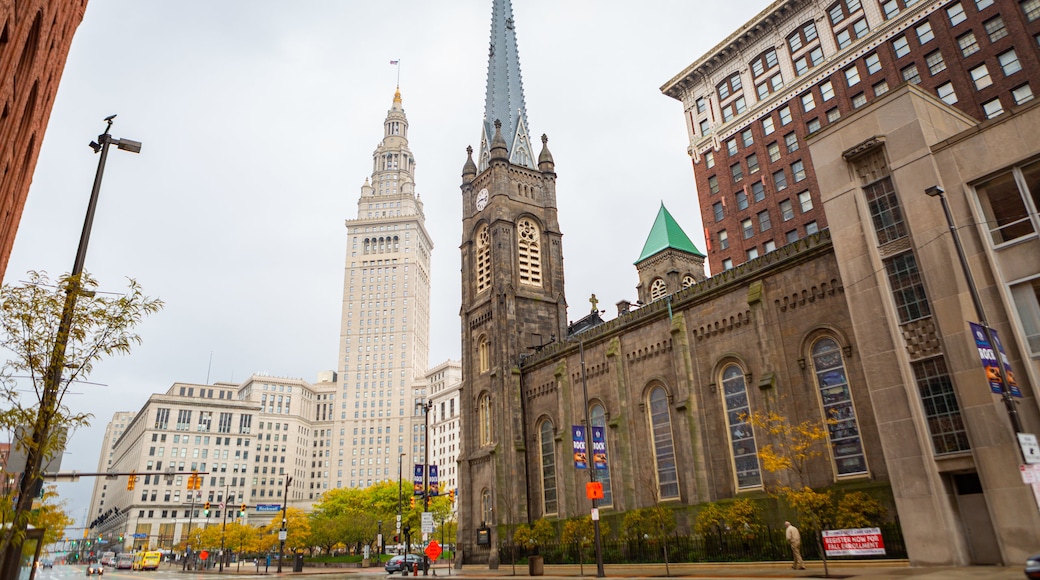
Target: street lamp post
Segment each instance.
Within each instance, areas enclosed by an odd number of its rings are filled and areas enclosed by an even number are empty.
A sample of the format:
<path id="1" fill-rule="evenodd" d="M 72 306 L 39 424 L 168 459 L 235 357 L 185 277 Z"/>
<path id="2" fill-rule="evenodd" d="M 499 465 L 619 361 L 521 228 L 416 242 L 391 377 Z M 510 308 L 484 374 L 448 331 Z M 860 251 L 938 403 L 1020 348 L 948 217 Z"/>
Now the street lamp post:
<path id="1" fill-rule="evenodd" d="M 281 574 L 282 568 L 284 551 L 284 547 L 287 535 L 287 519 L 286 515 L 287 511 L 287 504 L 288 490 L 292 480 L 292 476 L 286 476 L 285 489 L 283 496 L 282 517 L 282 523 L 279 535 L 279 554 L 277 572 Z"/>
<path id="2" fill-rule="evenodd" d="M 229 485 L 226 485 L 224 497 L 224 503 L 222 511 L 221 545 L 219 555 L 220 557 L 218 573 L 222 573 L 224 565 L 225 556 L 224 555 L 225 543 L 226 523 L 228 507 L 232 504 L 231 499 L 229 496 Z"/>
<path id="3" fill-rule="evenodd" d="M 1025 432 L 1023 428 L 1010 387 L 1010 382 L 992 330 L 988 324 L 983 305 L 971 271 L 943 188 L 935 185 L 926 189 L 925 193 L 932 197 L 939 197 L 953 240 L 957 254 L 980 325 L 990 346 L 993 350 L 1001 378 L 1001 397 L 1004 403 L 1012 427 L 1016 434 Z M 1022 451 L 1019 447 L 1020 457 Z"/>
<path id="4" fill-rule="evenodd" d="M 383 521 L 381 519 L 377 521 L 378 528 L 378 532 L 377 545 L 379 548 L 379 555 L 377 558 L 377 562 L 381 562 L 381 557 L 384 552 L 385 541 L 383 541 L 382 528 Z"/>
<path id="5" fill-rule="evenodd" d="M 429 512 L 429 449 L 430 445 L 429 424 L 429 411 L 433 408 L 433 403 L 429 401 L 416 402 L 416 410 L 421 411 L 424 415 L 424 453 L 423 476 L 423 513 Z M 423 556 L 423 576 L 428 575 L 428 559 L 424 549 Z M 426 538 L 424 533 L 423 538 L 425 543 Z"/>
<path id="6" fill-rule="evenodd" d="M 399 483 L 398 506 L 396 526 L 396 533 L 398 536 L 401 534 L 403 506 L 402 504 L 403 492 L 402 466 L 403 458 L 407 455 L 404 453 L 399 453 Z"/>
<path id="7" fill-rule="evenodd" d="M 190 505 L 188 526 L 187 528 L 184 561 L 182 564 L 182 570 L 187 570 L 188 558 L 191 548 L 190 542 L 192 538 L 190 538 L 194 513 L 194 508 L 196 499 L 201 499 L 201 491 L 189 491 L 191 503 Z"/>
<path id="8" fill-rule="evenodd" d="M 587 446 L 586 450 L 587 456 L 593 458 L 588 463 L 590 482 L 596 482 L 597 476 L 594 454 L 590 453 L 592 444 L 590 431 L 591 427 L 587 386 L 587 378 L 583 339 L 578 339 L 581 370 L 584 414 L 586 429 Z M 605 577 L 600 526 L 598 512 L 593 519 L 595 549 L 596 555 L 597 577 Z M 592 499 L 592 509 L 595 513 L 598 508 L 598 499 Z"/>
<path id="9" fill-rule="evenodd" d="M 45 374 L 39 409 L 32 427 L 31 435 L 32 443 L 28 445 L 26 461 L 18 491 L 18 499 L 14 510 L 15 516 L 3 539 L 3 559 L 0 565 L 0 578 L 17 578 L 22 542 L 28 522 L 26 517 L 43 483 L 42 474 L 44 445 L 52 436 L 56 427 L 54 421 L 58 403 L 58 394 L 65 362 L 65 353 L 78 297 L 81 293 L 81 278 L 108 151 L 110 145 L 116 145 L 118 149 L 139 153 L 141 149 L 141 142 L 113 138 L 109 133 L 115 114 L 105 118 L 107 125 L 104 133 L 98 136 L 98 141 L 89 143 L 96 153 L 101 153 L 72 271 L 69 277 L 64 306 L 49 364 Z"/>

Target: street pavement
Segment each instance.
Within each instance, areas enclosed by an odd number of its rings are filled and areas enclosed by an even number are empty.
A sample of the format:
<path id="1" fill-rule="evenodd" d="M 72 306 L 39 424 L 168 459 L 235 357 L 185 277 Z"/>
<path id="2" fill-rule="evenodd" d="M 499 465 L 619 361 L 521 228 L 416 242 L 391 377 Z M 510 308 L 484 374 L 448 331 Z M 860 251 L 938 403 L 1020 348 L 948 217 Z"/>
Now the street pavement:
<path id="1" fill-rule="evenodd" d="M 671 564 L 666 571 L 665 564 L 605 565 L 605 575 L 609 578 L 684 578 L 706 580 L 733 580 L 824 578 L 822 562 L 807 562 L 807 570 L 793 571 L 787 561 L 731 564 Z M 1020 580 L 1024 577 L 1023 566 L 999 567 L 911 567 L 904 561 L 845 562 L 829 566 L 830 577 L 860 580 L 990 580 Z M 273 566 L 265 575 L 262 566 L 258 575 L 255 566 L 243 565 L 240 571 L 235 565 L 224 570 L 223 575 L 238 578 L 266 578 L 275 576 L 320 578 L 320 580 L 333 580 L 362 577 L 366 580 L 389 580 L 390 576 L 380 568 L 325 568 L 305 567 L 302 573 L 286 571 L 279 575 Z M 446 565 L 437 566 L 430 570 L 430 577 L 461 576 L 460 580 L 497 579 L 513 576 L 527 576 L 527 565 L 513 567 L 507 564 L 494 571 L 484 566 L 466 566 L 461 570 L 451 569 Z M 216 570 L 201 572 L 182 572 L 179 567 L 164 566 L 157 572 L 136 572 L 107 569 L 103 580 L 128 580 L 146 578 L 157 580 L 192 580 L 220 576 Z M 547 565 L 541 580 L 571 580 L 596 577 L 595 565 L 586 565 L 583 569 L 576 565 Z M 39 570 L 36 580 L 70 580 L 84 577 L 84 566 L 59 566 L 51 570 Z M 400 574 L 394 574 L 393 580 L 401 578 Z"/>

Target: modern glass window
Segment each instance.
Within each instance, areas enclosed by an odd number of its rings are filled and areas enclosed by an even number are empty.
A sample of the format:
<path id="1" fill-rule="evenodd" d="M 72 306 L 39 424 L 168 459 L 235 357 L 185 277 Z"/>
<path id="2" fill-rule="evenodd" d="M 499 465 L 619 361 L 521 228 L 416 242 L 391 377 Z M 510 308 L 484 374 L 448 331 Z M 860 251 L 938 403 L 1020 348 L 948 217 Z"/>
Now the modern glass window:
<path id="1" fill-rule="evenodd" d="M 880 56 L 876 53 L 872 53 L 866 57 L 864 61 L 866 65 L 868 74 L 874 74 L 882 70 L 882 66 L 880 62 Z"/>
<path id="2" fill-rule="evenodd" d="M 1022 66 L 1015 50 L 1012 49 L 998 55 L 998 61 L 1002 69 L 1005 76 L 1009 76 L 1022 70 Z"/>
<path id="3" fill-rule="evenodd" d="M 846 80 L 848 86 L 853 86 L 860 82 L 860 78 L 858 68 L 854 65 L 849 68 L 844 70 L 844 73 Z"/>
<path id="4" fill-rule="evenodd" d="M 893 48 L 897 58 L 901 58 L 909 54 L 910 50 L 908 42 L 906 36 L 900 36 L 893 41 Z"/>
<path id="5" fill-rule="evenodd" d="M 759 229 L 763 232 L 767 231 L 771 229 L 771 222 L 769 212 L 765 210 L 758 213 L 757 215 L 759 223 Z"/>
<path id="6" fill-rule="evenodd" d="M 957 103 L 958 99 L 951 81 L 937 87 L 937 94 L 939 98 L 949 105 L 953 105 Z"/>
<path id="7" fill-rule="evenodd" d="M 1017 314 L 1026 338 L 1026 343 L 1030 354 L 1034 357 L 1040 357 L 1040 276 L 1032 279 L 1017 283 L 1010 286 L 1010 290 Z"/>
<path id="8" fill-rule="evenodd" d="M 708 177 L 708 181 L 709 189 L 712 194 L 716 194 L 720 192 L 720 188 L 717 176 L 713 175 Z"/>
<path id="9" fill-rule="evenodd" d="M 782 215 L 783 221 L 788 221 L 794 218 L 794 213 L 792 201 L 790 199 L 781 201 L 779 205 Z"/>
<path id="10" fill-rule="evenodd" d="M 1005 112 L 1004 109 L 999 98 L 995 98 L 982 104 L 983 110 L 987 119 L 993 118 Z"/>
<path id="11" fill-rule="evenodd" d="M 986 64 L 982 64 L 969 71 L 975 87 L 976 89 L 980 90 L 993 84 Z"/>
<path id="12" fill-rule="evenodd" d="M 485 446 L 492 444 L 492 417 L 491 398 L 489 393 L 483 393 L 478 400 L 478 414 L 480 445 Z"/>
<path id="13" fill-rule="evenodd" d="M 957 38 L 958 45 L 961 50 L 962 54 L 966 57 L 978 52 L 980 48 L 974 32 L 969 32 L 963 35 L 962 35 Z"/>
<path id="14" fill-rule="evenodd" d="M 653 387 L 648 396 L 648 409 L 653 445 L 658 488 L 658 496 L 660 500 L 679 498 L 679 491 L 676 460 L 671 425 L 669 404 L 667 395 L 663 387 Z"/>
<path id="15" fill-rule="evenodd" d="M 798 139 L 797 138 L 796 133 L 792 132 L 785 135 L 785 143 L 788 153 L 793 152 L 799 149 Z"/>
<path id="16" fill-rule="evenodd" d="M 741 221 L 741 227 L 743 234 L 743 239 L 749 239 L 754 235 L 754 231 L 752 221 L 749 217 Z"/>
<path id="17" fill-rule="evenodd" d="M 489 226 L 483 223 L 478 230 L 476 242 L 477 284 L 477 293 L 481 292 L 489 288 L 491 284 L 491 262 Z"/>
<path id="18" fill-rule="evenodd" d="M 1024 166 L 1015 168 L 974 186 L 989 231 L 991 242 L 994 246 L 1035 234 L 1040 226 L 1040 213 L 1040 162 L 1034 162 Z"/>
<path id="19" fill-rule="evenodd" d="M 811 349 L 813 368 L 820 393 L 824 418 L 828 423 L 828 433 L 831 450 L 838 476 L 866 473 L 867 469 L 859 428 L 848 380 L 842 352 L 838 344 L 833 338 L 825 337 L 814 342 Z"/>
<path id="20" fill-rule="evenodd" d="M 933 444 L 934 453 L 938 455 L 970 450 L 970 446 L 956 395 L 944 360 L 941 356 L 912 363 L 916 383 Z"/>
<path id="21" fill-rule="evenodd" d="M 919 269 L 914 254 L 910 252 L 905 252 L 884 261 L 885 268 L 895 301 L 900 323 L 906 323 L 930 316 L 930 308 Z"/>
<path id="22" fill-rule="evenodd" d="M 934 39 L 934 34 L 930 23 L 926 21 L 915 28 L 917 35 L 919 44 L 923 45 Z"/>
<path id="23" fill-rule="evenodd" d="M 773 178 L 774 186 L 776 191 L 781 191 L 787 188 L 787 183 L 785 173 L 783 169 L 781 169 L 773 173 Z"/>
<path id="24" fill-rule="evenodd" d="M 610 469 L 609 471 L 609 460 L 606 469 L 597 469 L 595 479 L 602 484 L 604 497 L 599 501 L 599 505 L 604 506 L 609 506 L 613 505 L 612 499 Z M 604 406 L 597 404 L 593 404 L 590 409 L 590 420 L 592 426 L 602 428 L 604 435 L 604 445 L 606 446 L 607 427 L 606 423 Z M 589 443 L 591 446 L 591 438 Z"/>
<path id="25" fill-rule="evenodd" d="M 540 230 L 537 224 L 531 218 L 523 218 L 518 222 L 517 227 L 518 260 L 519 278 L 521 284 L 537 286 L 542 285 L 540 245 Z"/>
<path id="26" fill-rule="evenodd" d="M 541 462 L 542 488 L 543 514 L 554 514 L 558 512 L 555 445 L 554 440 L 554 430 L 552 421 L 547 419 L 542 421 L 539 430 L 539 442 Z"/>
<path id="27" fill-rule="evenodd" d="M 936 50 L 926 56 L 926 63 L 928 67 L 930 75 L 934 76 L 940 72 L 944 71 L 947 67 L 940 51 Z"/>
<path id="28" fill-rule="evenodd" d="M 947 8 L 946 10 L 951 26 L 956 26 L 966 20 L 965 12 L 960 2 L 957 2 Z"/>
<path id="29" fill-rule="evenodd" d="M 1012 95 L 1016 105 L 1021 105 L 1033 99 L 1034 95 L 1029 84 L 1024 84 L 1012 90 Z"/>
<path id="30" fill-rule="evenodd" d="M 813 205 L 811 195 L 809 191 L 805 191 L 798 194 L 798 198 L 800 206 L 801 213 L 807 213 L 813 209 Z"/>
<path id="31" fill-rule="evenodd" d="M 753 428 L 746 420 L 750 412 L 749 399 L 743 370 L 737 364 L 729 364 L 722 370 L 722 391 L 726 413 L 737 484 L 738 489 L 757 487 L 762 484 L 760 468 Z"/>
<path id="32" fill-rule="evenodd" d="M 770 163 L 775 162 L 780 159 L 780 150 L 778 142 L 771 142 L 767 147 L 767 151 Z"/>
<path id="33" fill-rule="evenodd" d="M 998 16 L 988 20 L 984 23 L 984 26 L 991 43 L 994 43 L 998 40 L 1007 36 L 1008 32 L 1004 22 L 1000 16 Z"/>
<path id="34" fill-rule="evenodd" d="M 902 238 L 908 235 L 899 200 L 896 194 L 890 177 L 885 177 L 865 187 L 864 191 L 870 212 L 872 221 L 878 240 L 878 245 L 883 245 L 894 240 Z"/>
<path id="35" fill-rule="evenodd" d="M 724 216 L 724 211 L 722 202 L 716 202 L 712 205 L 713 213 L 716 223 L 722 220 Z"/>

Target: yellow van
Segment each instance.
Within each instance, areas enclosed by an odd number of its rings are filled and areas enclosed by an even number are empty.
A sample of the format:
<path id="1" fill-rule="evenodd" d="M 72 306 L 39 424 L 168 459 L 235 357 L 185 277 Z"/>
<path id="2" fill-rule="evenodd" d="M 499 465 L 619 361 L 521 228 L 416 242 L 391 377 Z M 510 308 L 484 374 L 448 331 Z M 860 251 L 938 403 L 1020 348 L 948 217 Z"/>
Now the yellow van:
<path id="1" fill-rule="evenodd" d="M 157 570 L 161 561 L 162 553 L 158 551 L 142 551 L 135 554 L 132 566 L 132 570 Z"/>

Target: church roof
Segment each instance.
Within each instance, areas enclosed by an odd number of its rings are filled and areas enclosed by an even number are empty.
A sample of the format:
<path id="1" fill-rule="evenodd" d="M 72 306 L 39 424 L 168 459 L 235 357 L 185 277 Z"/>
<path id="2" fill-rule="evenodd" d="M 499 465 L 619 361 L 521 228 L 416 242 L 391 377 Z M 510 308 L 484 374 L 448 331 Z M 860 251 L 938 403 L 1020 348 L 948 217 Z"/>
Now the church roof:
<path id="1" fill-rule="evenodd" d="M 495 132 L 495 120 L 502 122 L 501 132 L 508 148 L 510 161 L 534 169 L 535 158 L 528 133 L 526 113 L 511 0 L 494 0 L 489 50 L 485 108 L 482 131 L 483 152 L 488 151 Z"/>
<path id="2" fill-rule="evenodd" d="M 659 212 L 646 241 L 640 257 L 636 260 L 636 264 L 664 250 L 671 248 L 703 257 L 705 256 L 696 247 L 668 211 L 662 202 Z"/>

